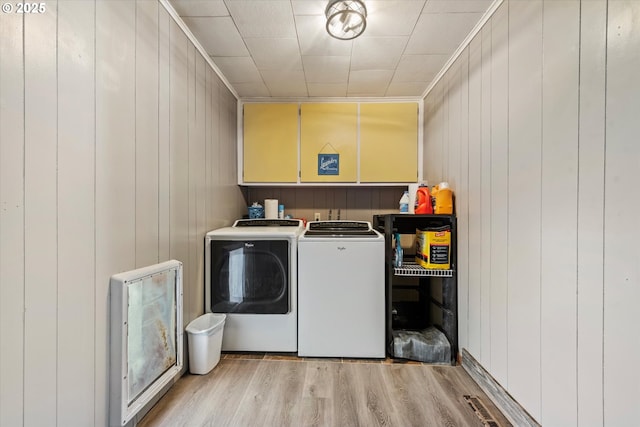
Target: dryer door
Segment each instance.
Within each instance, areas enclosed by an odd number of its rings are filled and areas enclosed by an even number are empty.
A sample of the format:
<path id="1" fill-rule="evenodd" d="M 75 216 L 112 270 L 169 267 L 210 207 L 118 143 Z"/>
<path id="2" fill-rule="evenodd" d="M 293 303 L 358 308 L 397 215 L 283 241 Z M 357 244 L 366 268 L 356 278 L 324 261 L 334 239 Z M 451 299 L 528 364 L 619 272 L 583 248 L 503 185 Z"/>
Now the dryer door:
<path id="1" fill-rule="evenodd" d="M 231 241 L 211 240 L 211 270 L 210 279 L 211 311 L 218 313 L 285 314 L 290 311 L 289 296 L 290 275 L 289 260 L 289 240 L 261 240 Z"/>

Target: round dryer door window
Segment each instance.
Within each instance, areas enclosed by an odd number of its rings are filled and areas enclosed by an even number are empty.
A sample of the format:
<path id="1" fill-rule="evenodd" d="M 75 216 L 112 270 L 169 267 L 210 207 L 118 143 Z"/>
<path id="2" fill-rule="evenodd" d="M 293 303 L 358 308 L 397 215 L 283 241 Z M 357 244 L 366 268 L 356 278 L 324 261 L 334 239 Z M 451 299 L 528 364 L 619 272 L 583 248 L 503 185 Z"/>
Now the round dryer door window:
<path id="1" fill-rule="evenodd" d="M 270 314 L 284 314 L 289 312 L 289 240 L 271 240 L 231 241 L 213 240 L 211 244 L 211 312 L 224 313 Z"/>

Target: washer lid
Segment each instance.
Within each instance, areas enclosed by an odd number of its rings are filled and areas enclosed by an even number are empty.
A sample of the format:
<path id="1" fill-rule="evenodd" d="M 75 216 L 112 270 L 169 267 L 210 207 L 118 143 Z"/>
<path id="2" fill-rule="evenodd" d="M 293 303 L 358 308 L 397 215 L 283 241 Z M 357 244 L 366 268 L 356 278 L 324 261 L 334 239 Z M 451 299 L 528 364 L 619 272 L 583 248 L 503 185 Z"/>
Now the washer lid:
<path id="1" fill-rule="evenodd" d="M 371 223 L 366 221 L 315 221 L 307 223 L 307 230 L 304 236 L 327 237 L 377 237 L 378 235 L 371 227 Z"/>

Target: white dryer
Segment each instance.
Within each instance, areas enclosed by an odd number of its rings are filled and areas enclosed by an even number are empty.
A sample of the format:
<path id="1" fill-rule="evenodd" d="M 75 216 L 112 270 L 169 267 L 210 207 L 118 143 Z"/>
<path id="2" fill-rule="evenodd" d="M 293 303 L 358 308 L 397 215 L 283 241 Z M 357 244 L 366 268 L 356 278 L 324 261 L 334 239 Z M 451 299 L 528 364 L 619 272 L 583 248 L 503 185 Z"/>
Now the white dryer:
<path id="1" fill-rule="evenodd" d="M 298 334 L 298 356 L 327 357 L 381 358 L 386 356 L 385 347 L 385 290 L 384 261 L 385 251 L 384 236 L 372 229 L 368 221 L 318 221 L 308 223 L 305 233 L 298 239 L 298 307 L 299 311 Z"/>
<path id="2" fill-rule="evenodd" d="M 227 314 L 223 335 L 222 351 L 297 352 L 297 238 L 304 230 L 302 220 L 268 219 L 237 220 L 232 226 L 219 229 L 207 233 L 205 239 L 205 311 Z"/>

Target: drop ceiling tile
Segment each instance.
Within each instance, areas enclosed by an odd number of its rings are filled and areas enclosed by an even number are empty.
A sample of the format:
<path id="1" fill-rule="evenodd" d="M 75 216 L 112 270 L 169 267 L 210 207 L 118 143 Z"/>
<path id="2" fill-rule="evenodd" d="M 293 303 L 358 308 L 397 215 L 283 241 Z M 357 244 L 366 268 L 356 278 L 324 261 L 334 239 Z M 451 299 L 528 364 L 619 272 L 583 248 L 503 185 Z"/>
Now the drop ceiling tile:
<path id="1" fill-rule="evenodd" d="M 385 97 L 386 89 L 374 84 L 362 84 L 360 85 L 349 85 L 349 88 L 347 94 L 348 97 L 377 97 L 375 98 Z"/>
<path id="2" fill-rule="evenodd" d="M 494 1 L 492 0 L 457 0 L 453 1 L 449 0 L 428 0 L 423 12 L 424 13 L 464 13 L 473 12 L 484 13 Z"/>
<path id="3" fill-rule="evenodd" d="M 349 84 L 356 83 L 378 83 L 386 87 L 389 83 L 393 75 L 393 70 L 363 70 L 361 71 L 351 71 L 349 78 Z"/>
<path id="4" fill-rule="evenodd" d="M 229 1 L 226 3 L 232 17 L 243 37 L 296 37 L 296 32 L 291 4 L 289 0 L 277 1 L 265 1 L 243 0 L 241 1 Z"/>
<path id="5" fill-rule="evenodd" d="M 269 97 L 270 93 L 264 82 L 259 83 L 234 83 L 233 86 L 236 91 L 240 97 Z"/>
<path id="6" fill-rule="evenodd" d="M 307 97 L 308 93 L 304 82 L 300 83 L 282 82 L 274 82 L 267 85 L 272 97 Z"/>
<path id="7" fill-rule="evenodd" d="M 423 94 L 427 87 L 429 83 L 425 82 L 396 82 L 392 80 L 384 96 L 394 97 L 409 96 L 413 97 Z"/>
<path id="8" fill-rule="evenodd" d="M 377 36 L 406 36 L 410 35 L 423 8 L 425 0 L 394 0 L 396 1 L 383 0 L 379 1 L 365 1 L 365 5 L 367 9 L 367 26 L 362 37 Z"/>
<path id="9" fill-rule="evenodd" d="M 213 57 L 212 60 L 219 68 L 228 81 L 233 84 L 238 83 L 262 83 L 262 78 L 255 65 L 250 57 Z"/>
<path id="10" fill-rule="evenodd" d="M 344 56 L 351 55 L 352 41 L 338 40 L 328 35 L 325 28 L 326 23 L 323 16 L 296 16 L 296 26 L 302 55 L 312 55 L 317 56 L 321 55 Z"/>
<path id="11" fill-rule="evenodd" d="M 229 13 L 225 5 L 223 0 L 170 0 L 171 4 L 181 17 L 190 16 L 229 16 Z"/>
<path id="12" fill-rule="evenodd" d="M 291 2 L 292 4 L 294 15 L 320 15 L 324 16 L 327 5 L 330 0 L 292 0 Z"/>
<path id="13" fill-rule="evenodd" d="M 183 20 L 206 51 L 211 56 L 249 56 L 249 53 L 245 46 L 244 42 L 230 17 L 185 17 Z"/>
<path id="14" fill-rule="evenodd" d="M 302 56 L 304 67 L 305 75 L 308 82 L 317 83 L 346 83 L 349 77 L 350 57 L 346 56 Z"/>
<path id="15" fill-rule="evenodd" d="M 432 80 L 442 68 L 450 55 L 403 55 L 399 63 L 393 78 L 394 82 L 428 82 Z"/>
<path id="16" fill-rule="evenodd" d="M 297 38 L 246 38 L 245 41 L 250 52 L 258 69 L 302 69 L 302 61 L 300 55 Z"/>
<path id="17" fill-rule="evenodd" d="M 451 55 L 470 32 L 482 16 L 482 14 L 476 13 L 445 13 L 441 14 L 422 14 L 419 19 L 414 32 L 409 41 L 405 54 L 446 54 Z"/>
<path id="18" fill-rule="evenodd" d="M 289 83 L 294 84 L 305 83 L 305 78 L 304 74 L 302 70 L 278 70 L 269 69 L 265 70 L 259 70 L 262 78 L 267 86 L 274 83 Z"/>
<path id="19" fill-rule="evenodd" d="M 348 95 L 353 96 L 384 96 L 385 92 L 393 75 L 393 70 L 364 70 L 362 71 L 352 71 L 349 76 Z"/>
<path id="20" fill-rule="evenodd" d="M 272 96 L 277 97 L 290 96 L 298 96 L 305 97 L 308 95 L 303 70 L 297 70 L 284 71 L 280 70 L 261 70 L 262 77 Z"/>
<path id="21" fill-rule="evenodd" d="M 316 97 L 347 97 L 347 82 L 343 83 L 307 83 L 308 90 L 309 96 Z"/>
<path id="22" fill-rule="evenodd" d="M 382 69 L 395 69 L 408 41 L 408 37 L 362 37 L 354 40 L 353 50 L 351 64 L 351 70 Z"/>

